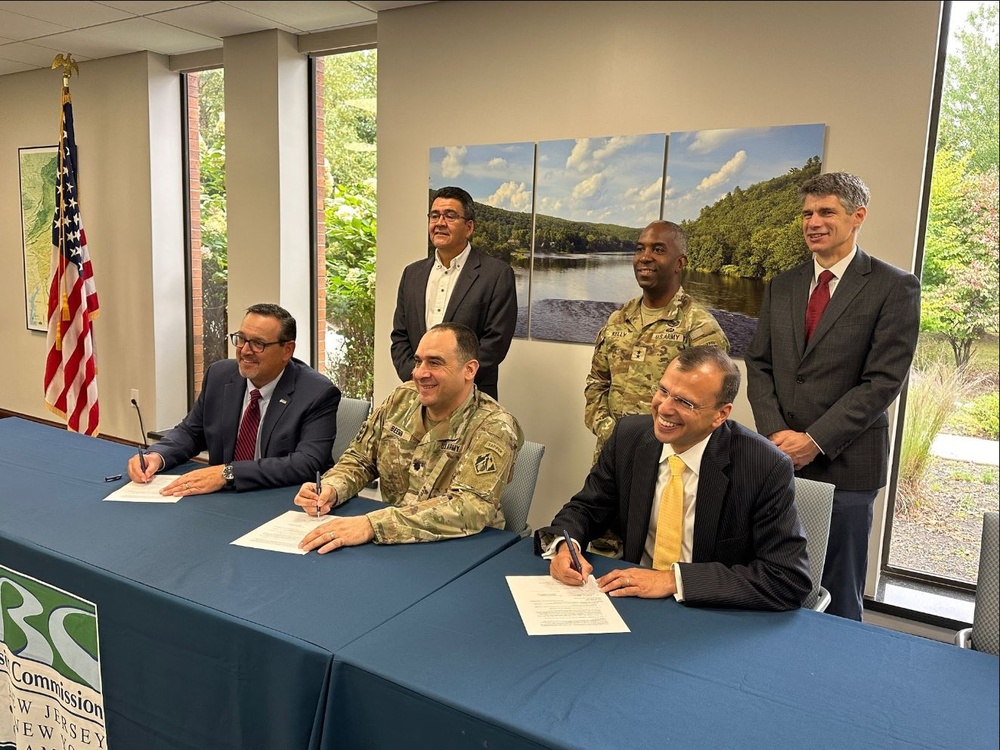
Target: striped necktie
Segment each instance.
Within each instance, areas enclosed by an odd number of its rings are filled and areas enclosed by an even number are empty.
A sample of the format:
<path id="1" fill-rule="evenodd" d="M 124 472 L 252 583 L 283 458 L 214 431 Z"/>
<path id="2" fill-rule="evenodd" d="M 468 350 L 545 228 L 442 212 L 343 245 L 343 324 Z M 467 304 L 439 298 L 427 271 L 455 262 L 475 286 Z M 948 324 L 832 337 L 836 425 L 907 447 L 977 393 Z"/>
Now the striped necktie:
<path id="1" fill-rule="evenodd" d="M 244 413 L 239 429 L 233 461 L 254 460 L 258 430 L 260 422 L 260 409 L 259 402 L 262 395 L 258 389 L 253 389 L 250 394 L 250 401 Z"/>

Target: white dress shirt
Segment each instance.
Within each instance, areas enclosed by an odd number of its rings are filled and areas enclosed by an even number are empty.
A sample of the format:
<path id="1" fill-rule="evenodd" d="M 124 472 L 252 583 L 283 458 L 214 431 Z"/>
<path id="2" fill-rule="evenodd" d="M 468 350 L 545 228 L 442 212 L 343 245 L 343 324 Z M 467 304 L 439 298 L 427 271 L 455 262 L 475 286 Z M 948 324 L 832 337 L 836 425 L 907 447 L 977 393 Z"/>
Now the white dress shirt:
<path id="1" fill-rule="evenodd" d="M 440 257 L 439 252 L 435 250 L 435 260 L 428 278 L 425 301 L 425 322 L 428 330 L 435 325 L 443 322 L 445 313 L 456 283 L 467 261 L 471 251 L 471 244 L 467 243 L 465 249 L 452 260 L 449 267 L 445 267 Z"/>

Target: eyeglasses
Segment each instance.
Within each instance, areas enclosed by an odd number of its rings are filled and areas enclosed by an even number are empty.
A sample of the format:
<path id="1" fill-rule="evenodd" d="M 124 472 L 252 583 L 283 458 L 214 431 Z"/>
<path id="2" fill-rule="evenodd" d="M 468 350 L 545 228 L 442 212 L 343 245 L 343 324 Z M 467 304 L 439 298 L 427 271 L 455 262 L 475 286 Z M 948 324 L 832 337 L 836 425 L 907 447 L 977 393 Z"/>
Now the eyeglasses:
<path id="1" fill-rule="evenodd" d="M 698 411 L 703 409 L 714 408 L 714 405 L 708 405 L 698 406 L 686 399 L 669 393 L 666 389 L 659 387 L 657 393 L 664 400 L 671 400 L 681 408 L 690 411 Z"/>
<path id="2" fill-rule="evenodd" d="M 432 211 L 426 215 L 430 222 L 438 222 L 443 218 L 449 223 L 453 223 L 462 220 L 469 220 L 467 216 L 463 216 L 452 210 L 442 212 Z"/>
<path id="3" fill-rule="evenodd" d="M 266 342 L 254 339 L 248 339 L 240 332 L 229 333 L 228 337 L 232 345 L 237 348 L 246 345 L 253 353 L 258 354 L 262 353 L 267 347 L 274 345 L 287 343 L 287 340 L 279 340 L 270 342 Z"/>

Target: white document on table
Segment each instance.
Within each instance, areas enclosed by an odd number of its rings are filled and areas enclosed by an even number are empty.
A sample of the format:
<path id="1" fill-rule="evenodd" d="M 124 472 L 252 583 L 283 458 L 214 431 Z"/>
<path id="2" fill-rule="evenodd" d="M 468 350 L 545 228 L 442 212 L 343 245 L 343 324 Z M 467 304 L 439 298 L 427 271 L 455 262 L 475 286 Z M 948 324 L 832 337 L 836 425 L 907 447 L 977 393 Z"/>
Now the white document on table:
<path id="1" fill-rule="evenodd" d="M 507 582 L 528 635 L 622 633 L 631 632 L 615 608 L 607 594 L 601 592 L 592 575 L 584 586 L 568 586 L 545 574 L 545 576 L 506 576 Z"/>
<path id="2" fill-rule="evenodd" d="M 289 510 L 230 543 L 239 546 L 303 555 L 308 552 L 298 547 L 303 538 L 313 529 L 331 518 L 331 516 L 313 516 L 301 511 Z"/>
<path id="3" fill-rule="evenodd" d="M 140 502 L 157 503 L 176 503 L 182 497 L 161 495 L 160 491 L 178 478 L 181 475 L 155 475 L 146 483 L 130 482 L 114 491 L 104 498 L 105 501 Z"/>

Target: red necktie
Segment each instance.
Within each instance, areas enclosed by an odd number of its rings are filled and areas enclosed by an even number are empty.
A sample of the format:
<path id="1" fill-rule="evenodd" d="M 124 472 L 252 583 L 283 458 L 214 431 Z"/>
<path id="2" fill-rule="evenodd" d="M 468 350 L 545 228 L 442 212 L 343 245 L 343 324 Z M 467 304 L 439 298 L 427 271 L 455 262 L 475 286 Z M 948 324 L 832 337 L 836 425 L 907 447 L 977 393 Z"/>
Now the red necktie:
<path id="1" fill-rule="evenodd" d="M 825 270 L 820 273 L 817 285 L 810 296 L 807 307 L 805 321 L 805 342 L 808 343 L 830 298 L 829 282 L 836 277 L 831 271 Z"/>
<path id="2" fill-rule="evenodd" d="M 259 390 L 253 389 L 250 394 L 250 401 L 244 413 L 239 429 L 233 461 L 254 460 L 257 435 L 260 419 L 260 411 L 259 402 L 261 395 Z"/>

